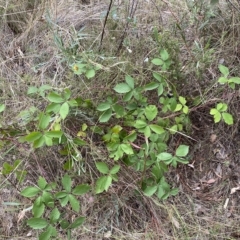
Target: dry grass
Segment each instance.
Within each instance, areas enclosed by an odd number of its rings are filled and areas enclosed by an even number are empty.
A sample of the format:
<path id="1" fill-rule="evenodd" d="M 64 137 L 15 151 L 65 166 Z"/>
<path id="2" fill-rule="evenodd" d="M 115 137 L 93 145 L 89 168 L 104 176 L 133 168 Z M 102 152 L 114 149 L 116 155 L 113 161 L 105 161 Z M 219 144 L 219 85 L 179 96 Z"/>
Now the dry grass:
<path id="1" fill-rule="evenodd" d="M 191 142 L 181 136 L 175 136 L 172 142 L 184 141 L 191 146 L 191 166 L 186 166 L 171 170 L 168 176 L 169 180 L 181 190 L 179 195 L 164 202 L 155 199 L 147 198 L 136 191 L 140 174 L 122 168 L 118 183 L 113 184 L 109 192 L 98 195 L 88 194 L 81 199 L 82 209 L 80 214 L 88 216 L 85 225 L 73 232 L 73 239 L 225 239 L 240 239 L 239 216 L 239 199 L 236 193 L 230 194 L 231 189 L 239 186 L 239 116 L 239 90 L 230 91 L 215 84 L 219 73 L 217 67 L 220 62 L 229 67 L 232 76 L 239 76 L 239 64 L 240 48 L 239 41 L 240 5 L 238 0 L 221 1 L 219 6 L 209 7 L 208 1 L 171 1 L 149 0 L 115 1 L 104 31 L 102 44 L 100 45 L 105 13 L 108 7 L 108 1 L 30 1 L 0 0 L 0 64 L 0 103 L 5 103 L 8 110 L 3 113 L 0 119 L 4 128 L 15 127 L 24 133 L 25 127 L 18 116 L 20 112 L 32 106 L 43 108 L 45 103 L 27 96 L 26 92 L 29 86 L 40 86 L 47 83 L 54 88 L 71 87 L 74 97 L 89 98 L 96 103 L 102 100 L 116 82 L 120 82 L 126 73 L 132 74 L 140 84 L 151 80 L 151 72 L 144 60 L 157 54 L 160 46 L 170 50 L 176 64 L 172 76 L 172 83 L 180 94 L 191 100 L 200 95 L 201 105 L 193 108 L 190 116 L 193 126 L 189 134 L 198 142 Z M 27 184 L 35 182 L 40 174 L 50 181 L 57 180 L 63 175 L 62 165 L 67 158 L 59 155 L 56 148 L 34 151 L 24 144 L 20 144 L 16 141 L 11 141 L 1 149 L 2 153 L 0 157 L 1 166 L 5 161 L 11 163 L 16 159 L 23 159 L 23 168 L 28 171 Z M 1 202 L 20 202 L 24 204 L 18 208 L 0 205 L 0 239 L 28 239 L 29 228 L 24 223 L 29 213 L 18 223 L 19 212 L 31 203 L 19 197 L 18 189 L 24 187 L 11 175 L 7 180 L 1 176 L 0 197 Z M 69 55 L 60 49 L 56 37 L 63 39 L 66 48 L 77 42 L 79 46 L 78 51 L 87 53 L 95 63 L 100 63 L 108 69 L 99 71 L 94 79 L 90 81 L 81 76 L 74 76 L 68 64 Z M 94 162 L 106 158 L 106 151 L 97 141 L 90 137 L 89 141 L 92 147 L 84 150 L 86 162 L 85 167 L 90 174 L 83 176 L 78 180 L 91 183 L 99 176 L 93 169 Z M 219 98 L 227 102 L 236 120 L 234 126 L 228 127 L 222 124 L 216 125 L 209 116 L 209 110 Z M 154 40 L 153 33 L 155 27 L 160 39 L 158 43 Z M 76 129 L 78 123 L 73 120 L 70 129 Z M 126 20 L 128 16 L 134 19 L 133 23 Z M 35 239 L 34 231 L 31 238 Z M 72 212 L 70 217 L 76 217 Z M 62 240 L 67 238 L 62 234 Z"/>

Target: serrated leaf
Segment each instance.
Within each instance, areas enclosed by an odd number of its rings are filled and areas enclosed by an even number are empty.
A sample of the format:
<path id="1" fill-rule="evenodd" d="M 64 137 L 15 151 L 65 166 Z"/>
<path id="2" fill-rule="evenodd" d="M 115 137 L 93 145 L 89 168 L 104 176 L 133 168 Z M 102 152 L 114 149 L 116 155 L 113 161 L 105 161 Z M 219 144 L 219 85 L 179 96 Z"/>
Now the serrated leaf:
<path id="1" fill-rule="evenodd" d="M 151 62 L 155 65 L 160 66 L 164 64 L 163 60 L 158 58 L 154 58 Z"/>
<path id="2" fill-rule="evenodd" d="M 105 190 L 106 192 L 111 184 L 112 180 L 112 178 L 110 176 L 103 176 L 99 178 L 96 183 L 96 194 L 103 192 Z"/>
<path id="3" fill-rule="evenodd" d="M 229 74 L 229 69 L 223 65 L 220 64 L 218 67 L 220 71 L 224 76 L 225 77 L 227 77 Z"/>
<path id="4" fill-rule="evenodd" d="M 68 100 L 69 99 L 71 95 L 71 91 L 69 89 L 65 89 L 63 95 L 65 100 Z"/>
<path id="5" fill-rule="evenodd" d="M 119 172 L 120 168 L 120 165 L 113 165 L 115 166 L 111 169 L 109 173 L 111 174 L 115 174 Z"/>
<path id="6" fill-rule="evenodd" d="M 188 114 L 189 110 L 188 106 L 185 105 L 182 110 L 184 114 Z"/>
<path id="7" fill-rule="evenodd" d="M 180 96 L 179 98 L 179 102 L 183 105 L 186 105 L 186 99 L 184 97 Z"/>
<path id="8" fill-rule="evenodd" d="M 34 229 L 41 229 L 45 228 L 48 224 L 48 223 L 45 219 L 41 218 L 32 218 L 27 221 L 27 225 Z"/>
<path id="9" fill-rule="evenodd" d="M 30 95 L 28 94 L 33 94 L 38 92 L 38 88 L 33 86 L 30 86 L 28 89 L 27 94 Z"/>
<path id="10" fill-rule="evenodd" d="M 38 119 L 39 117 L 39 125 L 38 123 L 39 128 L 43 130 L 44 129 L 48 127 L 46 126 L 48 126 L 51 119 L 50 115 L 46 114 L 45 116 L 45 114 L 41 112 L 41 114 L 40 112 Z"/>
<path id="11" fill-rule="evenodd" d="M 104 111 L 108 110 L 111 106 L 110 103 L 106 102 L 102 103 L 100 103 L 97 108 L 98 111 Z"/>
<path id="12" fill-rule="evenodd" d="M 77 186 L 73 189 L 72 194 L 77 195 L 82 195 L 90 191 L 91 187 L 89 185 L 85 184 L 82 184 Z"/>
<path id="13" fill-rule="evenodd" d="M 151 197 L 157 190 L 158 186 L 156 185 L 152 186 L 147 186 L 143 191 L 144 195 L 149 196 L 147 197 Z"/>
<path id="14" fill-rule="evenodd" d="M 238 77 L 231 77 L 228 81 L 229 83 L 234 82 L 232 83 L 240 84 L 240 78 Z"/>
<path id="15" fill-rule="evenodd" d="M 176 112 L 181 110 L 183 106 L 181 105 L 183 104 L 177 104 L 175 110 L 174 111 Z"/>
<path id="16" fill-rule="evenodd" d="M 25 135 L 25 140 L 29 142 L 33 142 L 40 138 L 42 135 L 40 132 L 31 132 L 31 133 L 26 136 Z"/>
<path id="17" fill-rule="evenodd" d="M 185 145 L 181 145 L 177 148 L 176 152 L 176 156 L 180 157 L 184 157 L 188 154 L 189 150 L 189 146 Z"/>
<path id="18" fill-rule="evenodd" d="M 86 71 L 85 76 L 89 79 L 94 77 L 95 75 L 95 70 L 94 69 L 90 69 Z"/>
<path id="19" fill-rule="evenodd" d="M 216 123 L 220 122 L 221 118 L 221 114 L 217 111 L 214 115 L 214 122 Z"/>
<path id="20" fill-rule="evenodd" d="M 5 104 L 0 104 L 0 113 L 4 111 L 5 109 Z"/>
<path id="21" fill-rule="evenodd" d="M 60 138 L 62 136 L 63 132 L 61 131 L 47 131 L 49 132 L 45 132 L 44 135 L 51 138 Z"/>
<path id="22" fill-rule="evenodd" d="M 149 126 L 153 132 L 158 133 L 156 134 L 161 134 L 165 132 L 164 128 L 160 126 L 155 124 L 153 124 L 149 125 Z"/>
<path id="23" fill-rule="evenodd" d="M 233 124 L 233 118 L 231 114 L 227 113 L 222 113 L 222 115 L 223 119 L 226 124 L 231 125 Z"/>
<path id="24" fill-rule="evenodd" d="M 164 49 L 160 51 L 160 55 L 163 60 L 165 61 L 169 59 L 169 56 L 168 52 Z"/>
<path id="25" fill-rule="evenodd" d="M 152 90 L 158 88 L 159 84 L 160 83 L 154 82 L 150 82 L 152 83 L 149 83 L 144 86 L 144 90 L 147 91 Z"/>
<path id="26" fill-rule="evenodd" d="M 49 240 L 51 238 L 52 232 L 52 226 L 49 226 L 46 231 L 42 232 L 39 236 L 39 240 Z"/>
<path id="27" fill-rule="evenodd" d="M 40 138 L 35 141 L 34 140 L 33 147 L 35 148 L 39 148 L 43 146 L 44 146 L 45 142 L 45 140 L 44 136 L 41 136 Z"/>
<path id="28" fill-rule="evenodd" d="M 117 84 L 114 88 L 114 90 L 118 93 L 126 93 L 131 91 L 131 87 L 126 83 L 121 83 Z"/>
<path id="29" fill-rule="evenodd" d="M 55 92 L 51 92 L 47 97 L 47 99 L 51 102 L 56 103 L 60 103 L 64 102 L 64 99 L 60 96 L 62 95 L 60 95 Z"/>
<path id="30" fill-rule="evenodd" d="M 218 80 L 219 83 L 223 84 L 228 82 L 228 79 L 224 77 L 220 77 Z"/>
<path id="31" fill-rule="evenodd" d="M 78 200 L 71 194 L 69 194 L 68 198 L 69 196 L 69 201 L 72 208 L 75 212 L 79 212 L 80 208 L 80 205 Z"/>
<path id="32" fill-rule="evenodd" d="M 123 144 L 125 143 L 121 144 L 120 146 L 123 151 L 124 152 L 129 155 L 133 154 L 134 153 L 132 148 L 130 144 Z"/>
<path id="33" fill-rule="evenodd" d="M 60 109 L 61 105 L 62 104 L 56 103 L 51 103 L 47 106 L 46 111 L 47 113 L 54 112 L 54 113 L 58 113 Z"/>
<path id="34" fill-rule="evenodd" d="M 163 84 L 159 84 L 158 91 L 157 89 L 158 93 L 158 96 L 161 96 L 163 93 L 164 88 L 163 90 Z"/>
<path id="35" fill-rule="evenodd" d="M 102 174 L 107 174 L 109 172 L 109 168 L 106 163 L 102 162 L 96 162 L 95 164 L 99 172 L 104 173 Z"/>
<path id="36" fill-rule="evenodd" d="M 67 192 L 70 192 L 71 191 L 71 187 L 72 183 L 70 176 L 67 174 L 66 173 L 62 179 L 62 184 L 64 188 Z"/>
<path id="37" fill-rule="evenodd" d="M 163 161 L 168 160 L 169 160 L 173 157 L 170 153 L 164 152 L 163 152 L 157 155 L 157 157 L 158 159 Z"/>
<path id="38" fill-rule="evenodd" d="M 130 133 L 130 134 L 123 138 L 125 139 L 122 140 L 126 141 L 133 142 L 135 141 L 137 137 L 137 133 L 134 131 Z"/>
<path id="39" fill-rule="evenodd" d="M 149 126 L 146 126 L 143 130 L 144 136 L 148 138 L 151 136 L 151 130 Z M 141 132 L 142 132 L 142 130 L 138 130 Z"/>
<path id="40" fill-rule="evenodd" d="M 67 227 L 70 229 L 73 229 L 78 227 L 82 225 L 84 223 L 85 219 L 85 217 L 78 217 L 77 220 L 76 218 L 72 224 L 69 224 L 71 225 Z"/>
<path id="41" fill-rule="evenodd" d="M 27 187 L 23 190 L 22 190 L 20 194 L 25 197 L 33 197 L 37 195 L 40 191 L 40 189 L 35 187 Z"/>
<path id="42" fill-rule="evenodd" d="M 33 216 L 36 218 L 38 218 L 42 216 L 45 210 L 45 206 L 44 203 L 40 202 L 39 204 L 35 201 L 33 205 L 32 212 L 33 212 Z"/>
<path id="43" fill-rule="evenodd" d="M 58 208 L 55 207 L 51 212 L 50 215 L 50 223 L 56 223 L 60 217 L 60 210 L 59 212 Z"/>
<path id="44" fill-rule="evenodd" d="M 66 102 L 62 104 L 60 108 L 59 113 L 62 119 L 64 120 L 67 116 L 69 112 L 69 106 L 67 102 Z"/>
<path id="45" fill-rule="evenodd" d="M 124 114 L 124 109 L 121 105 L 117 104 L 114 104 L 113 106 L 113 110 L 116 112 L 117 116 L 122 117 Z"/>
<path id="46" fill-rule="evenodd" d="M 147 123 L 143 120 L 139 120 L 141 119 L 135 121 L 137 122 L 134 124 L 134 127 L 138 129 L 143 128 L 147 126 Z"/>
<path id="47" fill-rule="evenodd" d="M 158 73 L 154 72 L 153 73 L 153 77 L 160 82 L 162 82 L 162 78 Z"/>
<path id="48" fill-rule="evenodd" d="M 216 109 L 214 108 L 210 110 L 210 114 L 212 115 L 216 115 L 214 114 L 218 113 L 220 112 Z"/>
<path id="49" fill-rule="evenodd" d="M 106 111 L 100 116 L 99 121 L 100 122 L 108 122 L 112 115 L 112 109 L 109 109 Z"/>
<path id="50" fill-rule="evenodd" d="M 131 76 L 127 75 L 125 77 L 126 84 L 127 83 L 131 89 L 134 89 L 134 80 Z"/>
<path id="51" fill-rule="evenodd" d="M 44 190 L 45 186 L 46 188 L 47 183 L 45 179 L 46 178 L 44 178 L 40 176 L 37 183 L 38 183 L 38 185 L 40 189 Z"/>
<path id="52" fill-rule="evenodd" d="M 44 140 L 46 145 L 48 146 L 52 146 L 53 144 L 52 138 L 45 136 L 44 135 Z"/>

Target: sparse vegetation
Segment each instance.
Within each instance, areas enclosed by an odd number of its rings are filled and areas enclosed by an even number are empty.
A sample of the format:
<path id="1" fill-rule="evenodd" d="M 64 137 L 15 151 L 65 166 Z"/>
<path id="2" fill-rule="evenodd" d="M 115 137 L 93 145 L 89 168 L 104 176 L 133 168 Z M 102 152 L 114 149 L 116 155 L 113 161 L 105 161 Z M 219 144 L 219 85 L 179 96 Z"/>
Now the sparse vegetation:
<path id="1" fill-rule="evenodd" d="M 1 30 L 0 113 L 0 157 L 1 169 L 0 182 L 1 190 L 0 225 L 1 239 L 207 239 L 238 239 L 240 235 L 238 223 L 239 214 L 237 193 L 239 186 L 239 87 L 240 82 L 238 37 L 240 4 L 237 0 L 165 1 L 154 0 L 150 1 L 47 1 L 12 0 L 5 2 L 0 0 Z"/>

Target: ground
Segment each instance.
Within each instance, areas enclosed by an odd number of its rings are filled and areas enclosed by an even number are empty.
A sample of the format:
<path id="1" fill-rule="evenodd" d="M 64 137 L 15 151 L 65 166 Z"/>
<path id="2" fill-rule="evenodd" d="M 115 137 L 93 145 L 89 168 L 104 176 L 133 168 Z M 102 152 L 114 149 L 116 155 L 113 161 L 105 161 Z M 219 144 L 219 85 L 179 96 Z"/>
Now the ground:
<path id="1" fill-rule="evenodd" d="M 60 183 L 60 179 L 65 173 L 63 166 L 66 162 L 66 156 L 60 154 L 62 149 L 58 146 L 33 149 L 29 143 L 18 141 L 25 135 L 34 130 L 35 107 L 41 110 L 45 109 L 46 103 L 41 97 L 28 95 L 27 91 L 30 86 L 48 85 L 55 90 L 70 89 L 74 98 L 89 99 L 96 105 L 103 100 L 116 84 L 123 81 L 125 72 L 135 78 L 138 84 L 143 85 L 151 81 L 152 73 L 156 68 L 150 65 L 150 60 L 163 48 L 168 50 L 175 66 L 169 72 L 170 84 L 174 94 L 185 97 L 189 105 L 189 124 L 182 132 L 172 135 L 168 141 L 169 149 L 174 149 L 180 144 L 190 145 L 189 164 L 170 169 L 166 176 L 172 186 L 180 188 L 178 195 L 170 197 L 164 201 L 155 197 L 147 197 L 138 190 L 141 173 L 131 170 L 121 162 L 121 171 L 118 182 L 114 182 L 107 192 L 100 194 L 88 193 L 80 197 L 81 207 L 80 216 L 86 216 L 86 221 L 82 226 L 73 230 L 71 239 L 240 239 L 239 214 L 240 167 L 239 104 L 240 94 L 237 84 L 234 90 L 217 82 L 220 75 L 218 65 L 222 64 L 229 68 L 231 77 L 239 77 L 239 39 L 240 5 L 237 0 L 227 1 L 189 1 L 159 0 L 103 1 L 30 1 L 0 0 L 0 29 L 1 33 L 0 52 L 1 63 L 0 78 L 0 106 L 5 103 L 6 109 L 0 116 L 0 165 L 1 169 L 0 184 L 0 239 L 38 239 L 38 232 L 30 228 L 25 222 L 31 217 L 31 200 L 19 195 L 23 188 L 36 183 L 39 176 L 43 176 L 47 181 Z M 86 137 L 89 146 L 78 149 L 84 160 L 71 174 L 77 176 L 76 185 L 83 182 L 93 185 L 98 175 L 94 169 L 94 163 L 103 159 L 112 164 L 101 138 L 97 134 Z M 82 108 L 77 114 L 69 116 L 64 123 L 65 132 L 71 136 L 77 135 L 84 121 L 91 125 L 95 120 L 96 114 L 91 108 L 86 115 Z M 101 68 L 91 80 L 82 75 L 75 75 L 70 63 L 76 51 L 81 52 L 81 56 L 97 67 L 101 64 Z M 223 122 L 215 123 L 209 110 L 221 101 L 227 103 L 228 111 L 234 116 L 234 122 L 231 126 Z M 19 168 L 27 172 L 26 179 L 21 183 L 16 177 L 17 170 L 8 175 L 3 172 L 5 162 L 11 165 L 17 160 L 22 160 Z M 64 212 L 66 219 L 75 219 L 79 216 L 69 208 L 65 208 Z M 58 226 L 58 239 L 68 239 L 66 233 Z M 149 98 L 153 104 L 157 101 L 150 93 Z"/>

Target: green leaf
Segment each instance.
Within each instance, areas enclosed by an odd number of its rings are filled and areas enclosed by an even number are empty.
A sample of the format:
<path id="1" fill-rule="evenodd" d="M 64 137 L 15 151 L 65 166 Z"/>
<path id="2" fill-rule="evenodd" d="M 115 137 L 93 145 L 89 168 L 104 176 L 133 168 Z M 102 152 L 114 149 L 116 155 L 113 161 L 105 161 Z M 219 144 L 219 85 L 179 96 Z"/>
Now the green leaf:
<path id="1" fill-rule="evenodd" d="M 41 136 L 40 138 L 35 141 L 34 140 L 33 146 L 34 148 L 38 148 L 42 147 L 45 143 L 45 139 L 44 136 Z"/>
<path id="2" fill-rule="evenodd" d="M 60 109 L 61 105 L 58 103 L 51 103 L 47 106 L 46 111 L 47 113 L 54 112 L 54 113 L 58 113 Z"/>
<path id="3" fill-rule="evenodd" d="M 58 208 L 55 207 L 51 212 L 50 215 L 50 223 L 56 223 L 60 217 L 60 213 L 58 209 Z"/>
<path id="4" fill-rule="evenodd" d="M 145 115 L 148 120 L 151 121 L 157 116 L 158 112 L 158 110 L 156 106 L 154 105 L 148 105 L 145 109 Z"/>
<path id="5" fill-rule="evenodd" d="M 69 99 L 71 95 L 71 91 L 69 89 L 65 89 L 64 93 L 63 94 L 65 100 L 68 100 Z"/>
<path id="6" fill-rule="evenodd" d="M 68 103 L 70 107 L 77 107 L 78 105 L 77 101 L 74 99 L 70 99 L 72 100 L 68 100 L 67 103 Z"/>
<path id="7" fill-rule="evenodd" d="M 124 101 L 126 102 L 130 101 L 133 95 L 134 91 L 129 91 L 131 92 L 126 93 L 123 98 Z"/>
<path id="8" fill-rule="evenodd" d="M 71 187 L 72 183 L 70 176 L 67 174 L 66 173 L 62 179 L 62 184 L 64 188 L 67 192 L 70 192 L 71 191 Z"/>
<path id="9" fill-rule="evenodd" d="M 112 109 L 109 109 L 106 111 L 100 116 L 99 121 L 100 122 L 108 122 L 112 115 Z"/>
<path id="10" fill-rule="evenodd" d="M 0 113 L 4 111 L 5 109 L 5 104 L 0 104 Z"/>
<path id="11" fill-rule="evenodd" d="M 151 90 L 158 88 L 159 84 L 160 83 L 152 82 L 150 83 L 149 83 L 144 86 L 144 90 L 146 91 Z"/>
<path id="12" fill-rule="evenodd" d="M 157 157 L 158 159 L 163 161 L 168 160 L 169 160 L 173 157 L 172 156 L 171 154 L 166 152 L 163 152 L 157 155 Z"/>
<path id="13" fill-rule="evenodd" d="M 120 146 L 123 151 L 124 152 L 129 155 L 130 155 L 134 154 L 133 150 L 130 144 L 123 144 L 125 143 L 121 144 Z"/>
<path id="14" fill-rule="evenodd" d="M 40 176 L 38 180 L 38 185 L 41 190 L 44 190 L 45 186 L 46 188 L 47 183 L 45 179 L 46 178 L 44 178 Z"/>
<path id="15" fill-rule="evenodd" d="M 31 228 L 36 229 L 41 229 L 45 228 L 48 224 L 48 223 L 45 219 L 41 218 L 30 218 L 27 222 L 27 226 L 28 224 Z"/>
<path id="16" fill-rule="evenodd" d="M 114 112 L 115 111 L 118 116 L 122 117 L 124 114 L 124 109 L 121 105 L 117 104 L 114 104 L 113 107 Z"/>
<path id="17" fill-rule="evenodd" d="M 47 99 L 51 102 L 56 103 L 60 103 L 64 102 L 64 99 L 60 96 L 62 95 L 60 95 L 55 92 L 51 92 L 47 97 Z"/>
<path id="18" fill-rule="evenodd" d="M 59 199 L 66 197 L 68 194 L 65 192 L 59 192 L 55 194 L 55 196 L 58 200 Z"/>
<path id="19" fill-rule="evenodd" d="M 175 196 L 178 194 L 179 190 L 178 188 L 173 188 L 172 190 L 171 188 L 170 195 Z"/>
<path id="20" fill-rule="evenodd" d="M 126 83 L 121 83 L 117 84 L 114 88 L 114 90 L 118 93 L 126 93 L 131 91 L 131 87 Z"/>
<path id="21" fill-rule="evenodd" d="M 124 142 L 129 142 L 127 141 L 132 142 L 134 142 L 135 141 L 137 137 L 137 133 L 134 131 L 132 132 L 128 135 L 125 137 L 124 136 L 124 140 L 123 138 Z"/>
<path id="22" fill-rule="evenodd" d="M 155 124 L 152 124 L 150 125 L 149 126 L 153 132 L 158 133 L 156 134 L 161 134 L 165 132 L 165 130 L 163 129 L 164 128 Z"/>
<path id="23" fill-rule="evenodd" d="M 108 110 L 111 106 L 110 103 L 106 102 L 102 103 L 100 103 L 97 108 L 98 111 L 104 111 Z"/>
<path id="24" fill-rule="evenodd" d="M 151 130 L 149 126 L 146 126 L 143 131 L 145 137 L 149 138 L 151 135 Z M 142 131 L 141 129 L 141 131 L 139 130 L 141 133 Z"/>
<path id="25" fill-rule="evenodd" d="M 109 168 L 106 163 L 102 162 L 97 162 L 95 163 L 98 170 L 100 172 L 104 174 L 107 174 L 109 172 Z"/>
<path id="26" fill-rule="evenodd" d="M 86 71 L 85 76 L 89 79 L 94 77 L 95 75 L 95 70 L 94 69 L 90 69 Z"/>
<path id="27" fill-rule="evenodd" d="M 178 158 L 177 156 L 176 161 L 181 163 L 183 164 L 187 164 L 190 162 L 188 160 L 183 158 Z"/>
<path id="28" fill-rule="evenodd" d="M 92 188 L 88 185 L 86 184 L 82 184 L 77 186 L 73 189 L 72 194 L 77 195 L 82 195 L 88 192 L 90 192 L 88 191 Z"/>
<path id="29" fill-rule="evenodd" d="M 41 114 L 40 112 L 38 119 L 39 117 L 39 128 L 43 130 L 44 129 L 48 127 L 46 126 L 48 126 L 51 119 L 50 115 L 47 114 L 46 116 L 45 114 L 41 112 Z"/>
<path id="30" fill-rule="evenodd" d="M 44 203 L 40 202 L 39 204 L 36 200 L 33 205 L 33 210 L 32 208 L 33 216 L 36 218 L 38 218 L 42 216 L 45 210 L 45 206 Z"/>
<path id="31" fill-rule="evenodd" d="M 134 127 L 138 129 L 143 128 L 147 126 L 147 123 L 143 120 L 139 120 L 141 119 L 135 121 L 137 122 L 134 124 Z"/>
<path id="32" fill-rule="evenodd" d="M 185 114 L 188 114 L 189 110 L 188 106 L 185 105 L 182 110 L 183 110 L 184 115 Z"/>
<path id="33" fill-rule="evenodd" d="M 79 217 L 77 218 L 76 218 L 72 224 L 69 224 L 71 225 L 67 228 L 73 229 L 76 228 L 80 226 L 84 223 L 85 219 L 85 217 Z"/>
<path id="34" fill-rule="evenodd" d="M 67 204 L 69 200 L 69 195 L 67 195 L 64 197 L 59 199 L 59 201 L 62 207 L 65 207 Z"/>
<path id="35" fill-rule="evenodd" d="M 37 195 L 40 191 L 40 189 L 35 187 L 26 187 L 23 191 L 22 190 L 20 194 L 25 197 L 33 197 Z"/>
<path id="36" fill-rule="evenodd" d="M 80 208 L 80 206 L 79 202 L 76 198 L 76 196 L 75 198 L 72 194 L 69 194 L 68 198 L 69 196 L 69 201 L 72 208 L 75 212 L 79 212 Z"/>
<path id="37" fill-rule="evenodd" d="M 27 94 L 30 95 L 28 94 L 33 94 L 38 92 L 38 88 L 33 86 L 30 86 L 28 89 Z"/>
<path id="38" fill-rule="evenodd" d="M 228 82 L 228 79 L 224 77 L 220 77 L 218 80 L 219 83 L 223 84 Z"/>
<path id="39" fill-rule="evenodd" d="M 109 187 L 110 186 L 112 181 L 112 177 L 110 176 L 103 176 L 99 178 L 96 183 L 96 194 L 103 192 L 104 190 L 107 191 Z"/>
<path id="40" fill-rule="evenodd" d="M 227 113 L 222 113 L 222 115 L 223 119 L 226 124 L 231 125 L 233 124 L 233 118 L 231 114 Z"/>
<path id="41" fill-rule="evenodd" d="M 62 229 L 66 229 L 70 226 L 69 222 L 65 219 L 64 219 L 60 221 L 60 225 Z"/>
<path id="42" fill-rule="evenodd" d="M 152 186 L 147 186 L 143 191 L 144 195 L 148 196 L 149 197 L 153 195 L 157 190 L 158 186 L 156 185 Z"/>
<path id="43" fill-rule="evenodd" d="M 187 102 L 185 98 L 181 96 L 179 96 L 179 101 L 182 105 L 186 105 L 186 101 Z"/>
<path id="44" fill-rule="evenodd" d="M 183 107 L 182 104 L 177 104 L 175 109 L 174 112 L 180 111 L 182 108 Z"/>
<path id="45" fill-rule="evenodd" d="M 62 136 L 63 132 L 61 131 L 48 131 L 44 133 L 44 135 L 50 138 L 60 138 Z"/>
<path id="46" fill-rule="evenodd" d="M 119 172 L 120 168 L 120 165 L 113 165 L 115 166 L 111 169 L 109 173 L 111 174 L 115 174 Z"/>
<path id="47" fill-rule="evenodd" d="M 125 77 L 126 84 L 127 83 L 131 89 L 134 89 L 134 80 L 131 76 L 127 75 Z"/>
<path id="48" fill-rule="evenodd" d="M 39 236 L 39 240 L 49 240 L 51 238 L 52 232 L 52 226 L 49 226 L 46 231 L 42 232 Z"/>
<path id="49" fill-rule="evenodd" d="M 165 61 L 169 59 L 169 56 L 168 52 L 164 49 L 160 51 L 160 55 L 163 60 Z"/>
<path id="50" fill-rule="evenodd" d="M 163 90 L 163 84 L 159 84 L 158 91 L 157 89 L 158 93 L 158 96 L 161 96 L 163 93 L 164 88 Z"/>
<path id="51" fill-rule="evenodd" d="M 66 102 L 62 104 L 60 108 L 59 113 L 62 119 L 64 120 L 67 116 L 69 112 L 69 106 L 67 102 Z"/>
<path id="52" fill-rule="evenodd" d="M 240 84 L 240 78 L 238 77 L 233 77 L 228 80 L 229 83 L 234 82 L 232 83 Z"/>
<path id="53" fill-rule="evenodd" d="M 220 122 L 221 118 L 221 113 L 220 115 L 219 111 L 216 110 L 218 109 L 211 109 L 210 114 L 213 115 L 214 115 L 214 122 L 216 123 Z"/>
<path id="54" fill-rule="evenodd" d="M 160 76 L 161 75 L 155 72 L 153 72 L 153 77 L 160 82 L 162 82 L 162 77 Z"/>
<path id="55" fill-rule="evenodd" d="M 219 113 L 219 111 L 217 109 L 213 108 L 210 110 L 210 114 L 212 115 L 216 115 L 215 114 Z"/>
<path id="56" fill-rule="evenodd" d="M 184 157 L 188 154 L 189 150 L 189 146 L 185 145 L 181 145 L 177 148 L 176 152 L 176 156 L 180 157 Z"/>
<path id="57" fill-rule="evenodd" d="M 44 140 L 47 146 L 52 146 L 53 144 L 52 138 L 45 136 L 44 135 Z"/>
<path id="58" fill-rule="evenodd" d="M 31 132 L 31 133 L 26 136 L 25 135 L 25 140 L 29 142 L 33 142 L 40 138 L 42 136 L 41 132 Z"/>
<path id="59" fill-rule="evenodd" d="M 158 58 L 154 58 L 151 62 L 155 65 L 160 66 L 164 64 L 163 60 Z"/>
<path id="60" fill-rule="evenodd" d="M 225 77 L 227 77 L 229 74 L 229 69 L 226 67 L 220 64 L 218 67 L 220 71 L 224 76 Z"/>

